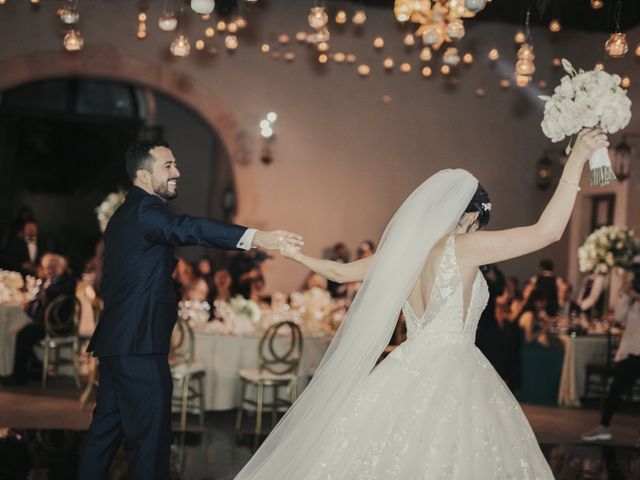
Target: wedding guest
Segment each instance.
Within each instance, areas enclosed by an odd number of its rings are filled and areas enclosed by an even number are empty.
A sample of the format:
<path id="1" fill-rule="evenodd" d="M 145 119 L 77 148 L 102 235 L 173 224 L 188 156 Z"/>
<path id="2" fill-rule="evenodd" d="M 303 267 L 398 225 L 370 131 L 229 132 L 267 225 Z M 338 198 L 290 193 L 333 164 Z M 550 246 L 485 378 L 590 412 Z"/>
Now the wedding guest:
<path id="1" fill-rule="evenodd" d="M 202 256 L 198 261 L 196 265 L 197 276 L 205 280 L 210 292 L 214 289 L 213 274 L 214 268 L 211 259 L 206 256 Z"/>
<path id="2" fill-rule="evenodd" d="M 520 386 L 521 373 L 520 356 L 521 331 L 517 320 L 523 305 L 523 296 L 520 290 L 518 279 L 512 276 L 508 276 L 505 282 L 505 286 L 504 293 L 496 298 L 496 319 L 501 330 L 502 350 L 502 370 L 501 374 L 506 384 L 508 385 L 512 392 L 517 390 Z"/>
<path id="3" fill-rule="evenodd" d="M 183 258 L 179 257 L 173 275 L 176 291 L 178 295 L 178 298 L 183 298 L 186 293 L 197 278 L 193 266 Z"/>
<path id="4" fill-rule="evenodd" d="M 357 259 L 361 259 L 366 258 L 372 256 L 375 252 L 375 245 L 373 241 L 369 240 L 364 240 L 366 241 L 361 242 L 357 249 Z"/>
<path id="5" fill-rule="evenodd" d="M 316 273 L 311 271 L 305 280 L 304 285 L 303 291 L 311 290 L 315 288 L 323 290 L 327 290 L 327 279 L 324 277 Z"/>
<path id="6" fill-rule="evenodd" d="M 547 293 L 534 289 L 531 293 L 523 309 L 519 319 L 519 325 L 523 332 L 521 348 L 522 378 L 522 385 L 519 391 L 518 398 L 521 402 L 553 406 L 556 406 L 564 355 L 562 348 L 553 339 L 549 332 L 549 317 L 547 313 Z"/>
<path id="7" fill-rule="evenodd" d="M 611 419 L 619 407 L 621 397 L 640 377 L 640 278 L 633 283 L 626 283 L 622 289 L 620 298 L 615 311 L 615 319 L 617 323 L 621 323 L 626 325 L 615 359 L 613 380 L 602 407 L 600 425 L 581 436 L 584 441 L 609 440 L 613 437 L 610 430 Z"/>
<path id="8" fill-rule="evenodd" d="M 330 258 L 328 259 L 342 263 L 348 263 L 350 258 L 350 253 L 345 243 L 339 242 L 334 245 Z M 347 284 L 340 284 L 332 281 L 328 281 L 328 290 L 333 298 L 343 298 L 348 294 Z"/>
<path id="9" fill-rule="evenodd" d="M 5 251 L 5 258 L 4 263 L 6 269 L 19 272 L 25 275 L 37 276 L 37 268 L 44 252 L 39 234 L 38 226 L 35 220 L 29 219 L 22 226 L 18 231 L 15 238 L 10 242 Z"/>
<path id="10" fill-rule="evenodd" d="M 208 301 L 210 292 L 208 284 L 205 279 L 201 277 L 197 277 L 188 287 L 185 292 L 182 298 L 184 300 L 196 301 L 203 302 Z"/>
<path id="11" fill-rule="evenodd" d="M 557 315 L 559 316 L 569 318 L 571 314 L 580 310 L 577 304 L 572 299 L 573 288 L 571 284 L 564 279 L 558 279 L 558 310 Z"/>
<path id="12" fill-rule="evenodd" d="M 496 306 L 496 298 L 503 293 L 505 282 L 503 274 L 496 265 L 488 265 L 481 268 L 489 289 L 489 298 L 486 307 L 481 315 L 478 325 L 476 336 L 476 345 L 499 373 L 502 371 L 502 342 L 499 327 L 495 316 Z"/>
<path id="13" fill-rule="evenodd" d="M 62 295 L 69 295 L 71 298 L 70 302 L 62 307 L 61 314 L 71 316 L 75 307 L 74 300 L 75 296 L 76 282 L 69 272 L 67 260 L 62 256 L 54 254 L 44 254 L 41 263 L 44 274 L 43 281 L 40 291 L 35 300 L 27 305 L 26 310 L 32 321 L 21 329 L 17 334 L 14 355 L 14 365 L 12 375 L 5 380 L 6 385 L 20 385 L 28 382 L 28 373 L 29 361 L 33 355 L 32 349 L 45 335 L 45 310 L 52 301 Z"/>
<path id="14" fill-rule="evenodd" d="M 536 289 L 544 296 L 546 303 L 546 311 L 549 316 L 556 316 L 558 309 L 558 289 L 557 284 L 558 280 L 554 272 L 554 265 L 552 260 L 548 259 L 542 259 L 539 264 L 539 274 L 532 279 Z"/>
<path id="15" fill-rule="evenodd" d="M 265 285 L 263 274 L 259 267 L 255 267 L 255 268 L 243 275 L 241 278 L 237 288 L 237 292 L 246 299 L 251 300 L 259 304 L 264 303 L 269 303 L 270 299 L 264 295 Z"/>
<path id="16" fill-rule="evenodd" d="M 214 287 L 211 291 L 211 303 L 213 304 L 217 301 L 223 301 L 228 302 L 233 296 L 233 286 L 231 274 L 227 268 L 219 268 L 213 276 L 213 281 Z"/>

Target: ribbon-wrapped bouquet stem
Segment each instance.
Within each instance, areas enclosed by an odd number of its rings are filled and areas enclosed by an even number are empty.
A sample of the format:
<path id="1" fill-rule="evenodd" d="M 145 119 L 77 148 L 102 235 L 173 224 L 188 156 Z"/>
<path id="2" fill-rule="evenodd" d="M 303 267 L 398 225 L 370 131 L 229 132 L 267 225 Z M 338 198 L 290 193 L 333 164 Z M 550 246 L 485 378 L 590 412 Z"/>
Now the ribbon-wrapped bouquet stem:
<path id="1" fill-rule="evenodd" d="M 558 142 L 575 135 L 583 129 L 599 127 L 607 133 L 612 134 L 626 127 L 631 119 L 631 102 L 625 90 L 620 86 L 621 78 L 598 69 L 586 72 L 581 69 L 577 73 L 570 62 L 563 58 L 562 63 L 567 75 L 562 78 L 560 84 L 556 87 L 552 96 L 539 96 L 545 103 L 544 118 L 541 124 L 544 134 L 554 142 Z M 616 179 L 606 147 L 595 151 L 589 160 L 591 185 L 596 186 L 605 185 Z M 571 150 L 571 142 L 566 149 L 568 154 Z"/>

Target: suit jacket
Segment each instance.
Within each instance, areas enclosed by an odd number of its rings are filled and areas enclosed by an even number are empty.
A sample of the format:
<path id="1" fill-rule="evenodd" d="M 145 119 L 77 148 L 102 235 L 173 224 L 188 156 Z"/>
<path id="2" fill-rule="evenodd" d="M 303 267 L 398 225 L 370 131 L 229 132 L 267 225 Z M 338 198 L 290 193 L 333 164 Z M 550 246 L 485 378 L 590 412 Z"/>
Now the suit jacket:
<path id="1" fill-rule="evenodd" d="M 30 276 L 36 272 L 23 270 L 22 264 L 30 261 L 27 243 L 23 238 L 16 238 L 8 244 L 5 253 L 4 265 L 7 269 L 20 272 L 25 275 L 29 274 Z M 43 247 L 42 242 L 38 239 L 36 258 L 33 263 L 36 268 L 39 263 L 44 250 Z"/>
<path id="2" fill-rule="evenodd" d="M 169 211 L 167 204 L 158 197 L 134 186 L 129 192 L 124 203 L 111 218 L 104 235 L 104 258 L 102 287 L 104 303 L 104 309 L 88 348 L 96 356 L 156 354 L 168 354 L 171 334 L 177 317 L 177 302 L 172 276 L 176 263 L 173 247 L 193 245 L 225 249 L 234 249 L 247 228 L 235 225 L 228 225 L 211 219 L 172 215 Z"/>
<path id="3" fill-rule="evenodd" d="M 40 325 L 44 325 L 44 312 L 49 303 L 61 295 L 67 295 L 75 298 L 76 284 L 76 280 L 68 273 L 63 273 L 61 276 L 53 280 L 45 290 L 42 296 L 40 295 L 28 305 L 27 310 L 29 315 L 36 324 Z M 72 314 L 75 306 L 74 302 L 66 302 L 61 307 L 61 315 L 66 316 Z"/>

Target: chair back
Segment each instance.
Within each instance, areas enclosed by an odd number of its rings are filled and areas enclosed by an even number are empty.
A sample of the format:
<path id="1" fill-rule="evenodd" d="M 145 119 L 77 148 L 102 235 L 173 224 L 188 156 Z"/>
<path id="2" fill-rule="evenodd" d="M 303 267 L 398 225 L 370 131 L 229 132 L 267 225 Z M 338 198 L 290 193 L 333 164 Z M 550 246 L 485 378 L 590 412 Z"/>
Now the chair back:
<path id="1" fill-rule="evenodd" d="M 60 295 L 47 305 L 44 316 L 45 332 L 46 336 L 51 337 L 73 336 L 77 335 L 81 312 L 81 304 L 75 295 Z"/>
<path id="2" fill-rule="evenodd" d="M 94 326 L 97 326 L 101 314 L 104 309 L 104 301 L 101 297 L 96 296 L 91 305 L 92 305 L 93 316 L 94 322 Z"/>
<path id="3" fill-rule="evenodd" d="M 267 371 L 273 374 L 282 374 L 297 373 L 302 356 L 303 346 L 303 342 L 302 333 L 298 325 L 290 321 L 284 321 L 272 325 L 264 334 L 260 342 L 259 347 L 260 371 Z M 283 340 L 285 344 L 276 345 L 277 339 Z"/>
<path id="4" fill-rule="evenodd" d="M 620 343 L 621 339 L 621 335 L 613 335 L 609 329 L 607 332 L 607 367 L 613 367 L 615 360 L 615 356 L 617 353 Z"/>
<path id="5" fill-rule="evenodd" d="M 169 358 L 169 363 L 171 368 L 184 367 L 189 368 L 193 362 L 195 346 L 195 340 L 193 331 L 187 320 L 178 315 L 171 338 Z"/>

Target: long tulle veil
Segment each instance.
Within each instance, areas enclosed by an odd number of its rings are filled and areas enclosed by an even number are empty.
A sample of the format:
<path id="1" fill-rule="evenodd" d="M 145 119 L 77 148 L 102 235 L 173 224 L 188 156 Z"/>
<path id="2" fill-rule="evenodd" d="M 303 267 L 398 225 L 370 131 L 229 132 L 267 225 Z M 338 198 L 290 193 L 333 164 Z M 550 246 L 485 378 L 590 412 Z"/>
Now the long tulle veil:
<path id="1" fill-rule="evenodd" d="M 241 472 L 236 476 L 236 480 L 254 479 L 267 480 L 301 480 L 309 470 L 318 450 L 341 406 L 370 373 L 389 340 L 403 304 L 415 283 L 433 245 L 456 225 L 477 188 L 477 181 L 468 171 L 458 169 L 440 171 L 429 178 L 410 195 L 393 217 L 386 228 L 371 267 L 354 301 L 311 382 Z"/>

